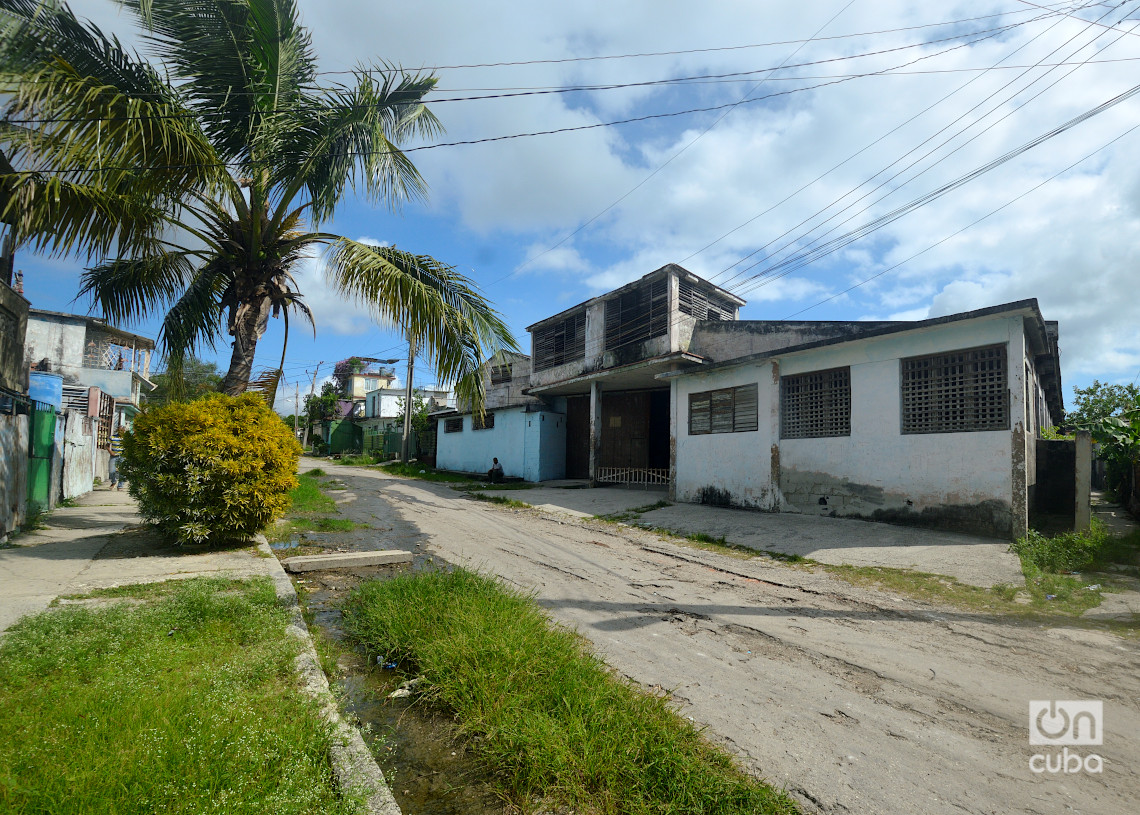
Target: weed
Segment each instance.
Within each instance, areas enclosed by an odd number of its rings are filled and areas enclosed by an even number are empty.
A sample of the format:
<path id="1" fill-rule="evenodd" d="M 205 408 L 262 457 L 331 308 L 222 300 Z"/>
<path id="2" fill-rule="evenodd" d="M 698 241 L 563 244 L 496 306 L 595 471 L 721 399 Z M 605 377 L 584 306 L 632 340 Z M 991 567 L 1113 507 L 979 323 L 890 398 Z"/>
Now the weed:
<path id="1" fill-rule="evenodd" d="M 57 507 L 68 508 L 75 508 L 81 506 L 80 502 L 75 498 L 65 498 L 60 501 L 57 505 Z"/>
<path id="2" fill-rule="evenodd" d="M 507 589 L 493 579 L 460 569 L 447 572 L 429 572 L 364 583 L 350 595 L 345 619 L 353 634 L 372 650 L 424 676 L 428 697 L 455 714 L 466 732 L 479 736 L 472 746 L 492 769 L 503 793 L 521 807 L 539 801 L 543 810 L 582 809 L 589 812 L 795 813 L 797 808 L 788 797 L 740 771 L 726 752 L 708 743 L 694 726 L 676 714 L 668 697 L 650 694 L 619 678 L 588 650 L 575 632 L 553 626 L 534 600 Z"/>
<path id="3" fill-rule="evenodd" d="M 1010 545 L 1010 551 L 1018 555 L 1024 568 L 1034 568 L 1043 572 L 1082 571 L 1098 561 L 1102 552 L 1114 538 L 1106 526 L 1095 518 L 1087 531 L 1066 532 L 1049 537 L 1031 529 L 1027 535 Z"/>
<path id="4" fill-rule="evenodd" d="M 372 466 L 377 464 L 381 461 L 380 457 L 369 454 L 346 454 L 334 462 L 340 465 L 351 466 Z"/>
<path id="5" fill-rule="evenodd" d="M 503 496 L 492 496 L 479 492 L 470 492 L 469 497 L 477 500 L 496 504 L 512 508 L 531 508 L 530 504 Z"/>
<path id="6" fill-rule="evenodd" d="M 320 468 L 314 468 L 300 475 L 304 476 L 319 477 L 323 477 L 327 475 L 326 471 Z"/>
<path id="7" fill-rule="evenodd" d="M 139 595 L 148 601 L 141 605 L 117 604 L 99 609 L 71 606 L 23 619 L 8 632 L 0 646 L 0 808 L 7 812 L 89 813 L 220 812 L 250 815 L 257 813 L 349 813 L 355 803 L 337 797 L 327 759 L 333 736 L 313 703 L 298 692 L 292 665 L 298 645 L 285 631 L 288 621 L 269 579 L 244 582 L 190 579 L 117 590 L 120 596 Z"/>
<path id="8" fill-rule="evenodd" d="M 289 493 L 293 504 L 287 514 L 291 515 L 336 512 L 336 503 L 322 492 L 320 483 L 317 479 L 326 474 L 321 470 L 311 470 L 298 476 L 298 486 Z"/>

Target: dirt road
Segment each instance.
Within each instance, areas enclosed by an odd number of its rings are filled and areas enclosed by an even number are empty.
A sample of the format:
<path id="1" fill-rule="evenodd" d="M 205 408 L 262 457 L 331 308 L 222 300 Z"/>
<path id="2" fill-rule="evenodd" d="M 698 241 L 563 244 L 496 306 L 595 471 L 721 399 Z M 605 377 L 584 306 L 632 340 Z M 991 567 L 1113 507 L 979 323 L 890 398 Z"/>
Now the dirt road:
<path id="1" fill-rule="evenodd" d="M 336 466 L 334 473 L 350 487 L 339 495 L 344 513 L 381 529 L 379 547 L 424 548 L 450 562 L 490 571 L 534 594 L 556 619 L 581 631 L 613 668 L 646 687 L 671 689 L 682 710 L 758 775 L 788 789 L 811 813 L 1133 813 L 1140 798 L 1140 643 L 1088 629 L 1032 625 L 931 606 L 850 585 L 828 575 L 763 559 L 743 560 L 693 549 L 636 529 L 478 503 L 442 485 L 392 479 L 377 471 Z M 1034 754 L 1056 755 L 1062 748 L 1029 746 L 1029 700 L 1087 700 L 1104 701 L 1103 747 L 1068 747 L 1070 753 L 1103 758 L 1103 772 L 1033 773 L 1029 762 Z"/>

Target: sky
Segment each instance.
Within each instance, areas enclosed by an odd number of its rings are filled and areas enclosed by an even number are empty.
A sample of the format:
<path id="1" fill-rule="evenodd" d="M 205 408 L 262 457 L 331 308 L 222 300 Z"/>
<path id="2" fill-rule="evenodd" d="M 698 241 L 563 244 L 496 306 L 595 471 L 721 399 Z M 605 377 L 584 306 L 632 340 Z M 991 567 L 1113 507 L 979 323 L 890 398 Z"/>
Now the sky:
<path id="1" fill-rule="evenodd" d="M 673 262 L 744 297 L 740 319 L 921 319 L 1035 297 L 1046 319 L 1058 320 L 1065 397 L 1094 380 L 1127 383 L 1140 377 L 1140 298 L 1136 298 L 1140 237 L 1140 95 L 1105 106 L 1133 89 L 1140 57 L 1140 0 L 1108 5 L 1005 0 L 918 4 L 893 0 L 804 0 L 800 2 L 580 2 L 560 4 L 439 0 L 395 5 L 355 0 L 298 0 L 324 73 L 388 63 L 439 77 L 427 102 L 447 130 L 440 138 L 406 144 L 431 193 L 393 213 L 349 196 L 326 230 L 431 255 L 468 275 L 490 299 L 528 352 L 527 325 Z M 305 260 L 295 276 L 317 322 L 316 336 L 292 324 L 278 409 L 291 413 L 293 394 L 325 379 L 335 361 L 354 355 L 399 359 L 401 382 L 408 349 L 397 332 L 378 324 L 364 305 L 343 301 L 324 286 L 320 256 Z M 86 313 L 90 304 L 75 300 L 80 262 L 20 254 L 26 294 L 35 307 Z M 77 0 L 72 9 L 135 44 L 130 18 L 108 0 Z M 275 321 L 258 346 L 257 366 L 276 367 L 282 351 L 281 321 Z M 414 384 L 435 382 L 430 366 L 417 362 Z M 228 337 L 221 337 L 216 357 L 222 371 L 229 362 Z M 144 323 L 132 330 L 154 337 L 158 326 Z M 344 80 L 344 74 L 322 73 L 321 82 Z"/>

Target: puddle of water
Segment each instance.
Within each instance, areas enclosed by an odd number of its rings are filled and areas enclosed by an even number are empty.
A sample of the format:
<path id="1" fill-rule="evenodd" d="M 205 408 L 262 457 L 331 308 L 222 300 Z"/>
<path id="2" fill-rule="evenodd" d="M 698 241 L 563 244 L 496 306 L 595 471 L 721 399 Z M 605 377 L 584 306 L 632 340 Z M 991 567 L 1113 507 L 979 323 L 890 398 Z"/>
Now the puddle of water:
<path id="1" fill-rule="evenodd" d="M 300 540 L 296 538 L 293 538 L 285 541 L 270 543 L 270 549 L 277 551 L 295 549 L 302 545 Z"/>
<path id="2" fill-rule="evenodd" d="M 453 719 L 430 709 L 412 697 L 393 699 L 386 698 L 406 677 L 399 672 L 370 665 L 361 651 L 339 660 L 337 677 L 330 677 L 343 699 L 343 709 L 358 720 L 402 811 L 419 815 L 491 815 L 507 811 L 503 801 L 495 794 L 482 767 L 465 740 L 457 737 Z M 437 568 L 441 565 L 420 554 L 410 566 L 390 567 L 369 567 L 364 569 L 305 573 L 304 582 L 306 606 L 313 616 L 313 625 L 330 639 L 343 644 L 346 640 L 339 605 L 350 590 L 365 579 L 383 579 L 412 570 Z"/>

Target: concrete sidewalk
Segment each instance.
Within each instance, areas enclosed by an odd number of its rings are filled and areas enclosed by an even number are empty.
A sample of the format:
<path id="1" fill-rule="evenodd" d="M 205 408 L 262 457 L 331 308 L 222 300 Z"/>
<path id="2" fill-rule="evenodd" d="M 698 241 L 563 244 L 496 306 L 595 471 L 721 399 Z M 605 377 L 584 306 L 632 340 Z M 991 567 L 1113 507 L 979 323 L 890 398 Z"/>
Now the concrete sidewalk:
<path id="1" fill-rule="evenodd" d="M 272 575 L 267 559 L 257 556 L 254 546 L 216 550 L 172 545 L 153 530 L 141 525 L 134 500 L 127 493 L 101 489 L 80 498 L 77 506 L 56 508 L 46 519 L 45 528 L 15 537 L 12 548 L 0 549 L 0 633 L 24 615 L 44 610 L 60 595 L 84 593 L 93 589 L 209 574 L 228 574 L 238 577 Z"/>

